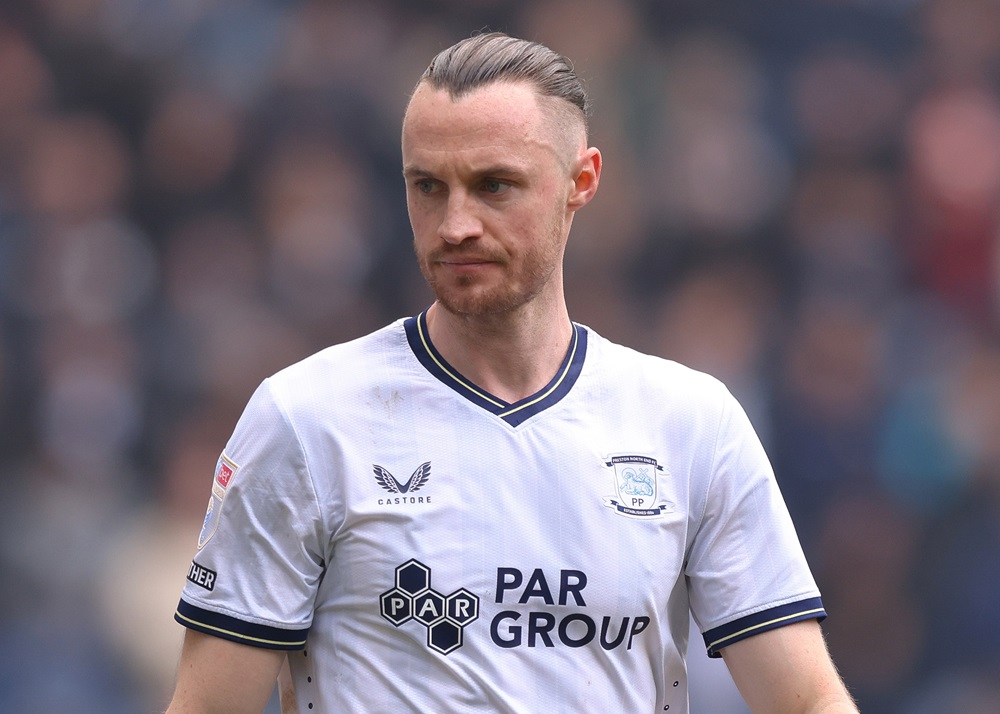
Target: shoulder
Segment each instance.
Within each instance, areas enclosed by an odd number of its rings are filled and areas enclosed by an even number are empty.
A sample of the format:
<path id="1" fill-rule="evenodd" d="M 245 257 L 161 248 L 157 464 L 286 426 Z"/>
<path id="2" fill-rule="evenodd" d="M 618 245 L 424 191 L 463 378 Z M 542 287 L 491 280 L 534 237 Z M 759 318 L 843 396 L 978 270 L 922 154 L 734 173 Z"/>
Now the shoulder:
<path id="1" fill-rule="evenodd" d="M 673 403 L 696 403 L 704 407 L 713 403 L 720 405 L 732 398 L 728 388 L 716 377 L 669 359 L 641 352 L 633 348 L 613 342 L 601 336 L 590 328 L 586 328 L 588 332 L 588 360 L 593 370 L 593 376 L 618 389 L 629 388 L 642 392 L 651 399 L 667 399 Z"/>
<path id="2" fill-rule="evenodd" d="M 409 367 L 411 361 L 402 319 L 376 331 L 350 341 L 327 347 L 269 376 L 258 391 L 266 391 L 282 410 L 289 413 L 322 405 L 326 407 L 352 399 L 353 395 L 365 392 L 373 385 L 386 384 L 393 381 L 393 374 L 398 375 Z"/>
<path id="3" fill-rule="evenodd" d="M 342 382 L 353 377 L 362 377 L 374 370 L 398 363 L 400 355 L 406 352 L 407 344 L 402 320 L 398 320 L 373 332 L 349 341 L 330 346 L 282 369 L 269 377 L 272 386 L 290 387 L 300 383 L 311 383 L 316 386 L 314 380 Z M 334 375 L 337 380 L 328 380 Z"/>

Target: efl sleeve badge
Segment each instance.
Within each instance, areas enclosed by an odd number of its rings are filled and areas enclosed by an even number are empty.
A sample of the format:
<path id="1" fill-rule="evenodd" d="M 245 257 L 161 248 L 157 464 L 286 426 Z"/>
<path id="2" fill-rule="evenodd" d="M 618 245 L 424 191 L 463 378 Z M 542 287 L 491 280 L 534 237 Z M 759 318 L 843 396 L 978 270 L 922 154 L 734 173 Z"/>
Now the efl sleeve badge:
<path id="1" fill-rule="evenodd" d="M 198 550 L 202 549 L 211 539 L 218 527 L 223 503 L 228 489 L 236 475 L 239 467 L 223 453 L 220 457 L 216 467 L 215 474 L 213 479 L 212 490 L 203 524 L 198 541 Z"/>

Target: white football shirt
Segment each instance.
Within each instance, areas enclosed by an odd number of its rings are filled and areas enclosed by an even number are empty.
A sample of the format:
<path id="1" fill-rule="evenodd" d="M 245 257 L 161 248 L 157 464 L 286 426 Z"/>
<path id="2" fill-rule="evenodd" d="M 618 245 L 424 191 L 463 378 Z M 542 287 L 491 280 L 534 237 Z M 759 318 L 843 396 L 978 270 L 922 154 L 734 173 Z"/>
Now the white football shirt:
<path id="1" fill-rule="evenodd" d="M 254 393 L 217 465 L 208 512 L 176 616 L 186 627 L 247 644 L 288 650 L 300 712 L 656 712 L 687 713 L 686 652 L 690 612 L 702 630 L 709 654 L 754 633 L 826 614 L 762 447 L 743 411 L 723 385 L 705 374 L 616 345 L 579 324 L 560 372 L 540 393 L 511 405 L 466 382 L 429 343 L 424 314 L 397 322 L 363 338 L 327 349 L 270 377 Z"/>

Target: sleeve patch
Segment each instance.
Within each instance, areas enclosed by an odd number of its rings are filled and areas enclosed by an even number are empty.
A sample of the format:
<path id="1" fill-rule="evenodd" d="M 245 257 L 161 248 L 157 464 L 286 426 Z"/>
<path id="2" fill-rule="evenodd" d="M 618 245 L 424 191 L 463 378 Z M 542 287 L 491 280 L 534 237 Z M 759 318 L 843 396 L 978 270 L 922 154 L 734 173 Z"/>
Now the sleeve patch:
<path id="1" fill-rule="evenodd" d="M 212 490 L 203 524 L 198 541 L 198 550 L 202 549 L 209 541 L 217 530 L 221 516 L 222 506 L 227 492 L 240 467 L 222 453 L 216 467 L 215 474 L 213 479 Z"/>
<path id="2" fill-rule="evenodd" d="M 720 649 L 751 636 L 797 622 L 813 619 L 822 621 L 827 615 L 820 597 L 816 597 L 787 604 L 761 611 L 707 631 L 703 635 L 709 656 L 713 658 L 721 657 Z"/>
<path id="3" fill-rule="evenodd" d="M 187 580 L 205 589 L 210 591 L 214 590 L 217 574 L 216 572 L 199 564 L 193 560 L 187 576 Z"/>

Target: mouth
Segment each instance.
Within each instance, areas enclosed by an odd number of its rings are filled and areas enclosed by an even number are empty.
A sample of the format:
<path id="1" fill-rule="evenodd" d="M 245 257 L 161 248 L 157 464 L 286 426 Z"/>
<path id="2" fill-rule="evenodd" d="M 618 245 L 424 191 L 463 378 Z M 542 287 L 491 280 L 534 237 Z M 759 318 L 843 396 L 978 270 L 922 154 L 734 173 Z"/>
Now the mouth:
<path id="1" fill-rule="evenodd" d="M 492 265 L 499 265 L 502 261 L 495 256 L 483 255 L 473 255 L 441 253 L 433 256 L 431 262 L 439 265 L 447 269 L 460 270 L 460 271 L 477 269 Z"/>
<path id="2" fill-rule="evenodd" d="M 497 262 L 489 259 L 468 258 L 454 259 L 448 258 L 450 259 L 442 259 L 437 262 L 445 266 L 459 268 L 491 264 Z"/>

